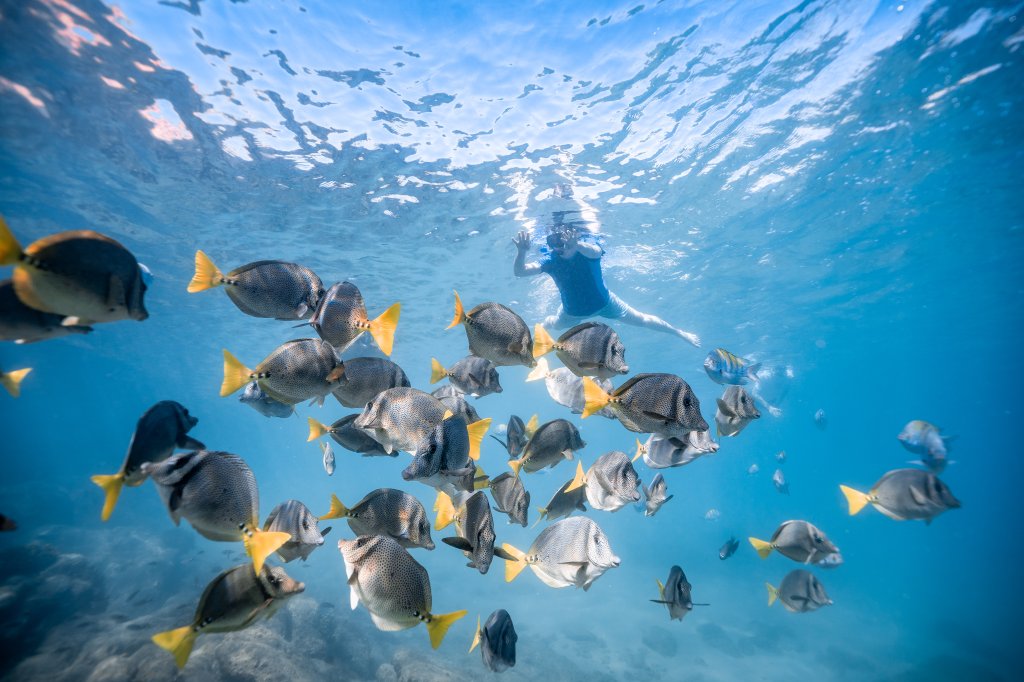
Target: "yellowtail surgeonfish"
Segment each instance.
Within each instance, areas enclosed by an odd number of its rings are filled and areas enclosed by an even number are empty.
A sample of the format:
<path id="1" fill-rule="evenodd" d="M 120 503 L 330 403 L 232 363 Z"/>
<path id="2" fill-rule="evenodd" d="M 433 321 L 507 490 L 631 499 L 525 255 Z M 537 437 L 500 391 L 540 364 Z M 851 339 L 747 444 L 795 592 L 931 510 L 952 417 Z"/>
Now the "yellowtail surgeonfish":
<path id="1" fill-rule="evenodd" d="M 310 321 L 310 323 L 320 336 L 340 352 L 345 350 L 364 332 L 369 331 L 374 341 L 384 354 L 390 356 L 393 348 L 394 336 L 400 315 L 401 307 L 400 303 L 395 303 L 373 320 L 369 319 L 361 292 L 355 285 L 348 282 L 335 283 L 327 292 Z"/>
<path id="2" fill-rule="evenodd" d="M 141 485 L 147 478 L 142 468 L 143 464 L 160 462 L 171 456 L 176 448 L 194 450 L 204 449 L 206 445 L 187 434 L 199 421 L 182 405 L 176 401 L 159 401 L 151 407 L 139 418 L 129 444 L 126 456 L 119 472 L 112 475 L 97 475 L 90 477 L 93 482 L 105 491 L 105 500 L 101 515 L 102 521 L 107 521 L 111 515 L 123 486 L 135 487 Z"/>
<path id="3" fill-rule="evenodd" d="M 21 384 L 24 379 L 32 370 L 32 368 L 22 368 L 22 369 L 6 371 L 0 369 L 0 383 L 4 388 L 12 397 L 16 398 L 20 396 L 21 388 Z"/>
<path id="4" fill-rule="evenodd" d="M 416 498 L 406 492 L 389 488 L 379 488 L 367 494 L 350 508 L 345 506 L 336 495 L 331 494 L 330 511 L 318 518 L 322 520 L 331 519 L 345 519 L 353 533 L 358 536 L 369 535 L 387 535 L 406 548 L 420 547 L 431 551 L 436 547 L 431 537 L 430 523 L 426 510 Z"/>
<path id="5" fill-rule="evenodd" d="M 152 478 L 176 526 L 183 517 L 203 536 L 210 540 L 227 542 L 242 541 L 248 555 L 252 557 L 255 570 L 259 574 L 267 557 L 291 539 L 291 535 L 286 532 L 260 530 L 258 520 L 259 496 L 255 478 L 251 470 L 241 457 L 227 452 L 200 450 L 172 456 L 162 462 L 142 464 L 142 471 Z"/>
<path id="6" fill-rule="evenodd" d="M 653 433 L 668 437 L 681 437 L 694 430 L 707 430 L 708 426 L 700 412 L 700 402 L 687 382 L 676 375 L 664 373 L 636 375 L 610 393 L 604 391 L 590 378 L 583 378 L 585 405 L 582 417 L 586 418 L 606 407 L 610 408 L 628 430 L 640 433 Z"/>
<path id="7" fill-rule="evenodd" d="M 240 310 L 250 316 L 283 320 L 301 320 L 309 318 L 319 303 L 324 294 L 323 284 L 317 275 L 309 268 L 293 263 L 277 260 L 261 260 L 241 266 L 223 274 L 202 250 L 195 253 L 195 273 L 187 289 L 189 293 L 196 293 L 218 287 L 223 287 L 228 296 Z"/>
<path id="8" fill-rule="evenodd" d="M 266 565 L 255 575 L 246 563 L 226 570 L 217 576 L 206 588 L 201 596 L 192 623 L 181 628 L 160 633 L 151 637 L 154 643 L 173 654 L 177 666 L 182 669 L 189 659 L 196 639 L 200 634 L 232 632 L 244 629 L 261 618 L 268 618 L 277 610 L 285 599 L 304 591 L 304 584 L 289 577 L 282 568 Z"/>
<path id="9" fill-rule="evenodd" d="M 927 525 L 937 516 L 948 510 L 960 508 L 961 504 L 946 485 L 931 472 L 919 469 L 905 468 L 887 472 L 866 494 L 844 485 L 840 487 L 848 502 L 850 515 L 854 515 L 869 503 L 886 516 L 896 520 L 924 520 Z"/>
<path id="10" fill-rule="evenodd" d="M 254 380 L 269 397 L 283 404 L 293 405 L 312 398 L 322 404 L 324 397 L 333 391 L 344 372 L 344 365 L 331 345 L 319 339 L 306 338 L 288 341 L 277 348 L 253 369 L 247 367 L 227 350 L 223 350 L 224 364 L 224 376 L 220 393 L 222 397 L 228 396 Z"/>
<path id="11" fill-rule="evenodd" d="M 540 323 L 534 326 L 533 354 L 536 359 L 553 350 L 566 367 L 579 377 L 588 376 L 606 379 L 628 373 L 629 368 L 625 361 L 625 347 L 615 331 L 606 324 L 595 322 L 586 322 L 575 326 L 565 332 L 555 341 Z"/>
<path id="12" fill-rule="evenodd" d="M 768 591 L 768 605 L 772 606 L 776 600 L 780 600 L 788 611 L 796 613 L 803 613 L 813 611 L 823 606 L 832 605 L 833 601 L 828 596 L 823 586 L 814 574 L 802 569 L 795 569 L 784 577 L 778 588 L 766 582 L 766 587 Z"/>
<path id="13" fill-rule="evenodd" d="M 532 354 L 532 339 L 529 328 L 520 316 L 504 305 L 493 302 L 479 304 L 467 313 L 464 309 L 459 294 L 455 292 L 455 311 L 453 319 L 448 328 L 462 324 L 465 329 L 471 354 L 486 359 L 499 366 L 523 365 L 532 368 L 536 364 Z"/>
<path id="14" fill-rule="evenodd" d="M 537 577 L 548 586 L 558 588 L 573 586 L 587 590 L 608 569 L 618 567 L 621 560 L 612 551 L 607 537 L 600 527 L 590 519 L 582 516 L 568 518 L 555 522 L 543 530 L 525 553 L 508 544 L 501 546 L 505 551 L 515 557 L 515 561 L 506 561 L 505 578 L 508 583 L 514 580 L 525 567 L 529 566 Z"/>
<path id="15" fill-rule="evenodd" d="M 831 554 L 839 552 L 839 550 L 820 529 L 807 521 L 799 520 L 790 520 L 782 523 L 767 542 L 753 537 L 747 538 L 763 560 L 774 550 L 795 561 L 808 564 L 817 562 Z"/>
<path id="16" fill-rule="evenodd" d="M 64 316 L 64 324 L 81 325 L 130 319 L 141 321 L 149 318 L 143 300 L 146 289 L 143 270 L 133 254 L 112 238 L 91 230 L 61 232 L 40 239 L 23 249 L 0 216 L 0 265 L 14 265 L 13 284 L 18 297 L 25 305 L 38 310 Z"/>
<path id="17" fill-rule="evenodd" d="M 93 331 L 92 327 L 72 324 L 64 324 L 65 316 L 42 311 L 25 305 L 17 295 L 11 279 L 0 282 L 0 341 L 13 341 L 18 344 L 30 343 L 57 338 L 73 334 L 85 334 Z"/>

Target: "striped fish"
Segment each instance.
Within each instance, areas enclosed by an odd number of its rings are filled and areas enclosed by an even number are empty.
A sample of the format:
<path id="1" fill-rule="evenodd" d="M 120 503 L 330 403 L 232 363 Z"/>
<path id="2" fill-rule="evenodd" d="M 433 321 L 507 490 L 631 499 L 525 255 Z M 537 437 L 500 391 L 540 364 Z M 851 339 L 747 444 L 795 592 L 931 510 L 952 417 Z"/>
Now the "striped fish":
<path id="1" fill-rule="evenodd" d="M 749 380 L 758 381 L 756 374 L 762 363 L 752 363 L 748 360 L 739 357 L 722 348 L 717 348 L 708 354 L 704 362 L 704 368 L 710 378 L 718 384 L 727 385 L 745 385 Z"/>

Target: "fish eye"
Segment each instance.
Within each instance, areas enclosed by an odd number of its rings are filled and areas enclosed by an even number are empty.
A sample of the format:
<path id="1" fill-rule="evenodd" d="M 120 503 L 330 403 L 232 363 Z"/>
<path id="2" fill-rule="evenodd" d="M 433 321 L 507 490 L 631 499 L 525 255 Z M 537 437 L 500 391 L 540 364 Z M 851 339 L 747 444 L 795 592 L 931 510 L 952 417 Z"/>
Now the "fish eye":
<path id="1" fill-rule="evenodd" d="M 691 403 L 691 399 L 689 397 L 685 397 L 683 401 L 684 407 L 690 407 Z"/>
<path id="2" fill-rule="evenodd" d="M 814 537 L 814 541 L 819 544 L 823 543 L 823 538 L 819 535 L 815 534 Z"/>
<path id="3" fill-rule="evenodd" d="M 436 453 L 437 447 L 436 443 L 432 443 L 430 444 L 429 453 L 434 455 L 435 451 Z"/>

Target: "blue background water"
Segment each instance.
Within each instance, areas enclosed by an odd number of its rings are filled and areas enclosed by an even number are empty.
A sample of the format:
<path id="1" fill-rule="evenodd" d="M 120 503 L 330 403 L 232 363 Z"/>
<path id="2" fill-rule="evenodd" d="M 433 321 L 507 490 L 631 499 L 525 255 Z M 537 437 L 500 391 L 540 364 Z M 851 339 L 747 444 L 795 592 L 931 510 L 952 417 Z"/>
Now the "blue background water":
<path id="1" fill-rule="evenodd" d="M 515 280 L 510 236 L 549 217 L 542 191 L 569 181 L 606 237 L 606 281 L 624 300 L 702 336 L 703 350 L 649 331 L 620 327 L 634 371 L 674 371 L 692 384 L 710 421 L 719 389 L 700 370 L 705 351 L 720 345 L 774 367 L 781 417 L 764 416 L 713 456 L 665 473 L 673 498 L 653 520 L 632 511 L 591 512 L 623 561 L 589 591 L 553 590 L 526 574 L 507 586 L 499 564 L 480 577 L 449 547 L 414 554 L 431 572 L 435 610 L 470 609 L 435 653 L 422 629 L 379 634 L 364 610 L 350 611 L 335 539 L 351 535 L 338 521 L 324 548 L 286 569 L 308 587 L 274 618 L 243 633 L 202 638 L 183 676 L 190 679 L 451 679 L 481 675 L 478 654 L 466 656 L 475 614 L 508 608 L 519 632 L 519 664 L 505 677 L 585 679 L 1010 679 L 1020 667 L 1019 443 L 1022 227 L 1021 4 L 957 2 L 529 3 L 378 3 L 362 7 L 330 2 L 103 2 L 42 0 L 2 3 L 0 26 L 0 209 L 23 243 L 63 229 L 93 228 L 116 237 L 154 271 L 149 320 L 102 326 L 89 336 L 0 349 L 0 367 L 33 366 L 19 401 L 0 396 L 4 457 L 0 509 L 21 527 L 0 537 L 1 675 L 17 679 L 155 679 L 175 676 L 172 660 L 148 641 L 152 633 L 187 623 L 203 586 L 221 569 L 244 560 L 240 546 L 210 542 L 171 524 L 151 485 L 125 490 L 110 523 L 100 524 L 101 494 L 87 477 L 117 471 L 137 417 L 157 399 L 179 399 L 201 420 L 193 436 L 247 458 L 260 484 L 262 514 L 291 496 L 322 512 L 332 491 L 349 503 L 382 484 L 405 488 L 430 506 L 432 491 L 400 480 L 401 460 L 359 460 L 338 448 L 338 472 L 328 479 L 301 418 L 270 420 L 218 393 L 222 346 L 252 364 L 295 333 L 287 323 L 245 317 L 220 292 L 185 294 L 196 247 L 226 268 L 266 257 L 303 262 L 329 283 L 347 278 L 361 286 L 372 315 L 398 299 L 403 307 L 393 358 L 425 389 L 432 355 L 449 364 L 467 351 L 461 330 L 445 331 L 455 287 L 469 304 L 493 299 L 513 306 L 531 324 L 554 312 L 558 296 L 548 280 Z M 911 458 L 894 437 L 910 419 L 925 419 L 958 436 L 944 479 L 964 505 L 931 524 L 892 521 L 871 510 L 849 518 L 837 484 L 865 487 Z M 789 517 L 814 521 L 843 549 L 844 566 L 818 573 L 836 605 L 805 616 L 767 608 L 763 582 L 779 580 L 796 565 L 777 555 L 762 562 L 746 543 L 725 563 L 716 550 L 730 535 L 766 537 Z M 484 417 L 569 417 L 521 367 L 500 370 L 505 392 L 474 403 Z M 684 567 L 700 607 L 679 624 L 650 601 L 673 563 Z M 634 435 L 606 419 L 575 420 L 587 442 L 585 464 L 611 448 L 630 450 Z M 565 465 L 526 480 L 536 508 L 572 473 Z M 525 549 L 540 530 L 506 526 L 498 515 L 498 538 Z M 776 452 L 784 449 L 791 496 L 778 495 L 770 482 Z M 328 422 L 350 412 L 331 402 L 299 412 Z M 481 462 L 489 473 L 501 471 L 504 453 L 489 439 Z M 824 432 L 811 419 L 820 407 L 829 415 Z"/>

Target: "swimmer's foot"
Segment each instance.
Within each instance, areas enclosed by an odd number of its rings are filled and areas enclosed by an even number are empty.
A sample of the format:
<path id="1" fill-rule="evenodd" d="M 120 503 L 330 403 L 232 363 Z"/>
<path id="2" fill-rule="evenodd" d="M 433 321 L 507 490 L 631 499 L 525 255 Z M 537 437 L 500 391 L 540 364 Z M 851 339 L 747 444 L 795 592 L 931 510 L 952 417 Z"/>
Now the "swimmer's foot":
<path id="1" fill-rule="evenodd" d="M 699 336 L 693 333 L 680 330 L 678 330 L 677 334 L 692 345 L 697 348 L 701 348 L 701 342 Z"/>

